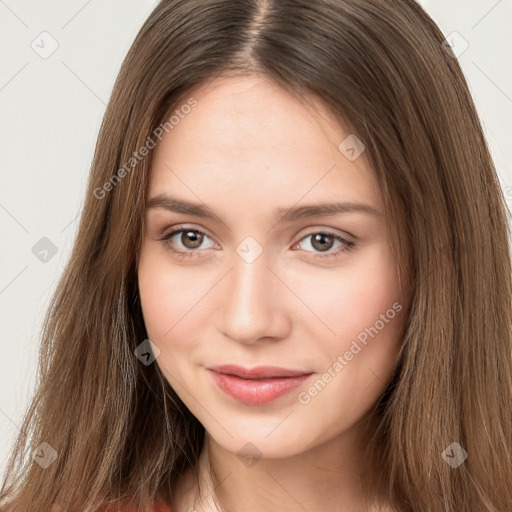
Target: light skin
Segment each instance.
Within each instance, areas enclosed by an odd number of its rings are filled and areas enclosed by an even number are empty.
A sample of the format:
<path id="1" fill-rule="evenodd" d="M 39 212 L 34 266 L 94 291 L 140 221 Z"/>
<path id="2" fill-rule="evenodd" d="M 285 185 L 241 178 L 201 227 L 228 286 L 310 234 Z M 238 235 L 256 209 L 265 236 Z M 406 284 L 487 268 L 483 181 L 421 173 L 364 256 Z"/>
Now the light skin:
<path id="1" fill-rule="evenodd" d="M 171 211 L 156 201 L 147 211 L 145 235 L 140 256 L 138 277 L 143 315 L 149 338 L 161 352 L 155 362 L 185 404 L 205 427 L 206 435 L 199 467 L 203 476 L 209 460 L 218 478 L 216 492 L 224 504 L 234 512 L 300 511 L 369 512 L 364 506 L 364 483 L 360 477 L 363 420 L 385 389 L 395 365 L 401 341 L 399 336 L 407 304 L 399 287 L 396 264 L 391 254 L 381 194 L 364 152 L 352 162 L 337 147 L 350 133 L 341 127 L 317 99 L 307 105 L 261 76 L 240 78 L 218 78 L 190 93 L 199 103 L 164 137 L 155 150 L 147 201 L 165 195 L 204 206 L 219 219 Z M 268 404 L 255 406 L 241 403 L 217 388 L 206 367 L 228 363 L 250 367 L 267 365 L 314 372 L 303 385 Z M 297 207 L 342 202 L 362 204 L 375 212 L 358 210 L 285 220 L 282 215 Z M 190 472 L 184 477 L 172 512 L 215 510 L 211 494 L 202 501 L 195 495 Z M 353 341 L 390 311 L 396 312 L 367 342 L 338 372 L 332 365 L 352 347 Z M 249 466 L 237 454 L 249 441 L 255 448 L 256 463 Z M 323 377 L 324 386 L 304 404 L 297 399 Z M 250 263 L 239 254 L 255 254 L 258 248 L 263 252 Z M 160 239 L 177 228 L 185 229 L 166 242 Z M 171 250 L 188 252 L 186 259 Z M 331 380 L 322 376 L 330 369 Z M 328 236 L 315 242 L 321 232 Z"/>

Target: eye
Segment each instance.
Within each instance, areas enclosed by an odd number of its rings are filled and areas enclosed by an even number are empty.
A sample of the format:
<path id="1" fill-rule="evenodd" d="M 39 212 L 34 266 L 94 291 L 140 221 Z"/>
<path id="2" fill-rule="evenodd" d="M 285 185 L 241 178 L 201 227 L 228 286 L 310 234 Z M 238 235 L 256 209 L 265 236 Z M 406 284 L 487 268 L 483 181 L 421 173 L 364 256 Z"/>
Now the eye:
<path id="1" fill-rule="evenodd" d="M 312 247 L 316 251 L 320 252 L 314 255 L 315 258 L 339 257 L 344 253 L 350 250 L 355 246 L 354 242 L 347 240 L 340 236 L 330 232 L 319 231 L 317 232 L 311 233 L 302 238 L 298 245 L 300 245 L 303 240 L 310 239 L 312 240 L 306 246 Z M 337 250 L 331 251 L 334 246 L 338 242 Z"/>
<path id="2" fill-rule="evenodd" d="M 211 239 L 207 234 L 202 231 L 195 229 L 180 227 L 178 227 L 166 235 L 160 240 L 164 242 L 164 246 L 171 252 L 175 253 L 182 258 L 189 258 L 199 254 L 200 251 L 195 249 L 199 249 L 206 239 Z M 216 245 L 214 243 L 213 246 L 207 247 L 202 247 L 202 249 L 212 248 Z"/>

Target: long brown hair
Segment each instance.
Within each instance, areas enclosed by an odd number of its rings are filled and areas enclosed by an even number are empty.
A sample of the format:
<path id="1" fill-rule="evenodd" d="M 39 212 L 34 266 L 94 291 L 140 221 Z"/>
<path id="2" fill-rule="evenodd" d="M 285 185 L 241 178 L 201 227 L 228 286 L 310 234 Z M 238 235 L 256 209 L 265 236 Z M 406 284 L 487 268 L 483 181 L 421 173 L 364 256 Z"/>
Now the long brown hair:
<path id="1" fill-rule="evenodd" d="M 121 67 L 99 134 L 77 237 L 69 260 L 45 319 L 42 334 L 38 385 L 11 456 L 0 496 L 3 511 L 42 512 L 54 510 L 94 512 L 103 502 L 145 508 L 157 500 L 172 504 L 180 475 L 197 464 L 205 429 L 183 404 L 155 364 L 145 366 L 133 353 L 146 338 L 137 285 L 137 263 L 144 231 L 146 193 L 153 152 L 140 150 L 159 141 L 157 134 L 174 128 L 169 116 L 195 99 L 188 96 L 191 89 L 217 76 L 261 73 L 300 98 L 318 97 L 362 141 L 381 188 L 398 265 L 413 290 L 397 366 L 387 388 L 372 412 L 377 425 L 367 447 L 365 488 L 368 495 L 401 510 L 457 512 L 512 510 L 512 281 L 508 212 L 474 104 L 457 60 L 443 45 L 444 36 L 429 16 L 412 0 L 162 0 L 144 23 Z M 54 462 L 43 468 L 32 456 L 42 450 L 57 456 Z M 456 467 L 448 462 L 456 455 L 464 461 Z"/>

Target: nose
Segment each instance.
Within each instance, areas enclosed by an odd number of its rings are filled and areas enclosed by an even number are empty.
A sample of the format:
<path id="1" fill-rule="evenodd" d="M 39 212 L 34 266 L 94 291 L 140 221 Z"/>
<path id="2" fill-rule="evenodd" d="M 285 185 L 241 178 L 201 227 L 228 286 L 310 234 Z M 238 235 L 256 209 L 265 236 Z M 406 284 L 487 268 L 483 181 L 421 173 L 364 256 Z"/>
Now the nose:
<path id="1" fill-rule="evenodd" d="M 249 263 L 237 254 L 233 254 L 233 267 L 226 277 L 222 280 L 221 287 L 218 291 L 219 323 L 217 327 L 220 332 L 238 343 L 247 344 L 253 344 L 263 340 L 286 338 L 292 325 L 287 306 L 291 301 L 290 292 L 280 279 L 276 270 L 270 268 L 268 259 L 264 251 L 255 261 Z"/>

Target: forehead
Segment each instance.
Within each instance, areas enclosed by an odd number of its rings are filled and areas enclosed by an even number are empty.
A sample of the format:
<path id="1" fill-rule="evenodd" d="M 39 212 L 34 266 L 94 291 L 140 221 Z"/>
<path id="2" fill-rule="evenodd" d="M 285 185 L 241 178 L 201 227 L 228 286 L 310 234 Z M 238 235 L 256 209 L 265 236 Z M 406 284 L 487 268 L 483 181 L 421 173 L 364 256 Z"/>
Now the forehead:
<path id="1" fill-rule="evenodd" d="M 261 75 L 231 78 L 218 78 L 192 90 L 182 100 L 183 105 L 192 97 L 198 104 L 179 116 L 179 120 L 157 146 L 150 178 L 149 196 L 161 193 L 178 191 L 191 200 L 215 194 L 231 192 L 230 204 L 237 200 L 263 208 L 267 202 L 283 198 L 285 203 L 295 202 L 306 196 L 308 200 L 327 199 L 351 200 L 356 198 L 379 205 L 380 199 L 374 174 L 368 165 L 364 153 L 352 162 L 337 148 L 350 134 L 317 98 L 310 97 L 303 101 Z M 180 112 L 179 103 L 174 110 Z"/>

